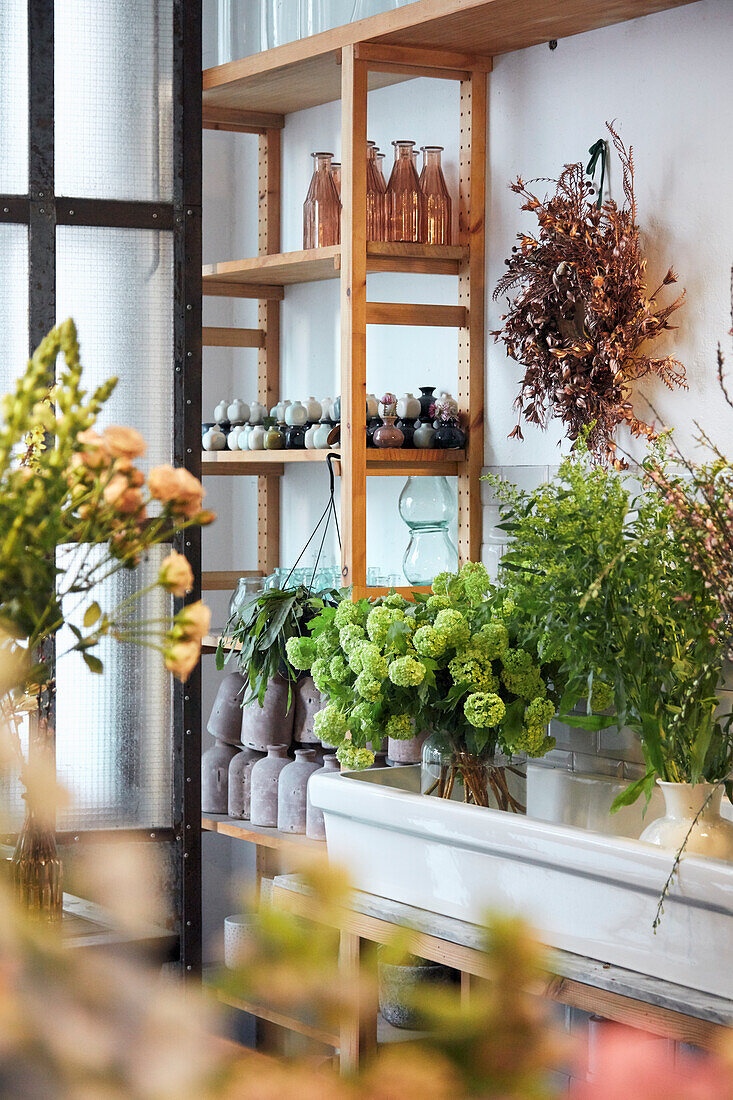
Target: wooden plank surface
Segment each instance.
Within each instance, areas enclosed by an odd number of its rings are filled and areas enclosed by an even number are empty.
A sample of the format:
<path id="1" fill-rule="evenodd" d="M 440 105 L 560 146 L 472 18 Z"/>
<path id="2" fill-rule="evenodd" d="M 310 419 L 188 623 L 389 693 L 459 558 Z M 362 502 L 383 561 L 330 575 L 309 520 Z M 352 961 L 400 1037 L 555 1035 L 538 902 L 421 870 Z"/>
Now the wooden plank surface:
<path id="1" fill-rule="evenodd" d="M 284 1013 L 265 1005 L 241 998 L 212 986 L 217 998 L 221 1003 L 298 1034 L 313 1040 L 335 1048 L 339 1047 L 339 1036 L 313 1024 L 304 1019 Z"/>
<path id="2" fill-rule="evenodd" d="M 462 328 L 466 326 L 467 310 L 465 306 L 435 305 L 424 303 L 400 303 L 368 302 L 366 306 L 366 323 L 376 325 L 447 327 Z"/>
<path id="3" fill-rule="evenodd" d="M 269 129 L 260 136 L 258 146 L 258 191 L 259 197 L 258 250 L 263 264 L 269 263 L 272 257 L 279 254 L 281 246 L 281 195 L 282 177 L 281 132 L 276 129 Z M 270 575 L 280 562 L 280 485 L 278 476 L 274 471 L 267 476 L 259 475 L 257 486 L 257 566 L 262 575 Z M 258 308 L 258 324 L 264 335 L 264 343 L 258 354 L 258 400 L 269 410 L 278 400 L 280 392 L 280 302 L 266 299 L 260 301 Z"/>
<path id="4" fill-rule="evenodd" d="M 342 456 L 341 499 L 342 585 L 354 585 L 354 596 L 366 582 L 366 290 L 367 264 L 366 217 L 366 172 L 367 74 L 365 64 L 356 59 L 354 47 L 349 45 L 342 52 L 342 124 L 341 147 L 342 174 L 341 263 L 341 409 L 342 417 L 340 447 Z"/>
<path id="5" fill-rule="evenodd" d="M 238 132 L 261 134 L 270 129 L 282 129 L 284 125 L 284 116 L 271 113 L 220 107 L 207 105 L 203 107 L 202 118 L 202 128 Z"/>
<path id="6" fill-rule="evenodd" d="M 459 473 L 457 487 L 459 564 L 479 560 L 482 540 L 482 517 L 480 481 L 484 450 L 485 292 L 486 131 L 487 125 L 487 73 L 473 72 L 471 78 L 461 83 L 459 178 L 459 232 L 461 243 L 468 247 L 468 257 L 462 264 L 459 279 L 459 304 L 467 311 L 468 325 L 460 329 L 458 343 L 458 376 L 457 399 L 467 431 L 466 462 Z"/>
<path id="7" fill-rule="evenodd" d="M 493 56 L 681 6 L 693 0 L 420 0 L 405 6 L 204 71 L 203 80 L 205 109 L 213 106 L 272 112 L 282 114 L 338 99 L 341 94 L 340 58 L 342 49 L 363 43 L 434 52 L 437 65 L 444 47 L 449 46 L 449 54 L 463 53 L 478 59 L 484 70 Z M 382 87 L 405 80 L 405 74 L 373 72 L 368 74 L 368 88 Z M 423 65 L 434 59 L 423 56 Z"/>
<path id="8" fill-rule="evenodd" d="M 320 248 L 273 254 L 263 254 L 241 260 L 225 261 L 203 266 L 202 271 L 204 293 L 211 292 L 205 288 L 220 285 L 263 285 L 279 287 L 339 277 L 341 264 L 341 245 L 334 245 Z M 369 242 L 367 246 L 367 267 L 370 272 L 396 271 L 458 275 L 461 263 L 467 258 L 467 249 L 461 246 L 443 246 L 396 242 Z"/>
<path id="9" fill-rule="evenodd" d="M 208 326 L 202 328 L 202 342 L 203 346 L 260 348 L 264 347 L 265 339 L 265 333 L 259 329 Z"/>
<path id="10" fill-rule="evenodd" d="M 315 840 L 304 835 L 281 832 L 277 829 L 252 825 L 249 821 L 241 820 L 222 815 L 215 815 L 202 813 L 201 826 L 203 830 L 214 832 L 268 848 L 293 851 L 310 851 L 316 853 L 325 853 L 326 849 L 325 841 Z"/>
<path id="11" fill-rule="evenodd" d="M 283 285 L 273 285 L 250 282 L 238 282 L 212 276 L 202 279 L 202 296 L 233 297 L 252 299 L 280 300 L 284 298 Z"/>
<path id="12" fill-rule="evenodd" d="M 203 571 L 201 577 L 201 589 L 207 591 L 225 591 L 234 589 L 241 577 L 259 577 L 264 575 L 258 570 L 243 570 L 213 571 Z"/>

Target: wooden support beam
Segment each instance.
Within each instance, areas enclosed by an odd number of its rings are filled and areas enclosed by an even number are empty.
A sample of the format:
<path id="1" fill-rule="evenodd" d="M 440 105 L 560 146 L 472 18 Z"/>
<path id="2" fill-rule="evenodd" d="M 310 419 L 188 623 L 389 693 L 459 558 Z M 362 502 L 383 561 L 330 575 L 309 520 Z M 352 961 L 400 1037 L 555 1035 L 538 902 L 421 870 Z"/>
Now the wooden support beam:
<path id="1" fill-rule="evenodd" d="M 340 1073 L 345 1076 L 353 1075 L 377 1050 L 377 1005 L 374 990 L 369 988 L 362 972 L 361 965 L 365 944 L 358 936 L 342 930 L 339 941 L 339 970 L 344 989 L 357 991 L 356 1004 L 351 997 L 341 1012 L 339 1043 L 340 1061 Z"/>
<path id="2" fill-rule="evenodd" d="M 457 398 L 467 431 L 466 461 L 458 475 L 458 540 L 459 564 L 480 559 L 482 528 L 480 479 L 484 450 L 484 411 L 485 327 L 484 310 L 487 92 L 487 73 L 483 70 L 473 72 L 468 80 L 461 82 L 459 181 L 459 242 L 469 248 L 468 256 L 462 263 L 459 276 L 459 303 L 467 312 L 467 326 L 459 330 L 458 381 Z"/>
<path id="3" fill-rule="evenodd" d="M 398 66 L 407 66 L 410 71 L 415 68 L 426 69 L 426 75 L 435 75 L 435 70 L 452 71 L 453 78 L 459 73 L 459 79 L 465 79 L 471 71 L 492 72 L 492 58 L 488 56 L 484 57 L 466 53 L 435 48 L 424 48 L 404 46 L 397 46 L 380 43 L 365 42 L 356 45 L 356 57 L 368 63 L 367 67 L 371 72 L 377 64 L 383 63 Z M 398 68 L 392 71 L 405 71 Z"/>
<path id="4" fill-rule="evenodd" d="M 342 174 L 341 265 L 341 369 L 342 421 L 340 447 L 342 455 L 341 502 L 342 566 L 342 584 L 363 587 L 366 583 L 366 287 L 367 261 L 366 226 L 366 162 L 365 158 L 367 107 L 367 67 L 356 58 L 355 46 L 349 45 L 342 50 L 342 128 L 341 151 Z"/>
<path id="5" fill-rule="evenodd" d="M 264 575 L 258 570 L 233 570 L 229 571 L 202 571 L 201 586 L 202 590 L 215 591 L 225 591 L 234 589 L 241 577 L 258 577 Z"/>
<path id="6" fill-rule="evenodd" d="M 259 139 L 259 229 L 258 250 L 260 255 L 279 254 L 281 227 L 281 138 L 279 129 L 268 129 Z M 280 376 L 280 307 L 278 301 L 270 299 L 259 302 L 258 325 L 264 336 L 264 343 L 258 354 L 258 399 L 268 410 L 278 401 Z M 263 575 L 269 575 L 280 563 L 280 484 L 278 476 L 259 476 L 258 481 L 258 568 Z"/>
<path id="7" fill-rule="evenodd" d="M 257 299 L 269 301 L 281 301 L 284 297 L 284 290 L 283 286 L 247 283 L 227 282 L 223 280 L 212 281 L 204 279 L 202 283 L 202 296 L 209 296 L 243 298 L 250 299 Z"/>
<path id="8" fill-rule="evenodd" d="M 366 304 L 366 324 L 383 325 L 444 327 L 465 328 L 467 323 L 467 310 L 465 306 L 397 303 L 370 302 Z"/>
<path id="9" fill-rule="evenodd" d="M 258 329 L 223 327 L 202 327 L 202 345 L 207 346 L 253 348 L 263 348 L 265 344 L 265 333 Z"/>
<path id="10" fill-rule="evenodd" d="M 263 134 L 268 130 L 275 130 L 284 128 L 284 115 L 233 108 L 217 107 L 204 102 L 203 109 L 202 124 L 204 129 L 209 129 L 256 134 Z"/>

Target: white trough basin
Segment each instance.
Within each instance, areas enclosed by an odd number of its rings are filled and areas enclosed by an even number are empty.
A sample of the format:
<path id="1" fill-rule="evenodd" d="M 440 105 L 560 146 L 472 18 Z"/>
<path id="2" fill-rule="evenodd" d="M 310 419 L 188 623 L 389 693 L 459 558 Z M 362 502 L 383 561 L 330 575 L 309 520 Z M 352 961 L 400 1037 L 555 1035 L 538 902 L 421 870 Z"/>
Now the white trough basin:
<path id="1" fill-rule="evenodd" d="M 348 870 L 355 889 L 466 921 L 480 924 L 491 910 L 523 916 L 548 945 L 724 997 L 733 998 L 733 969 L 729 964 L 733 940 L 733 864 L 685 855 L 656 935 L 652 929 L 657 902 L 672 865 L 675 853 L 635 840 L 420 795 L 420 767 L 416 766 L 327 775 L 315 774 L 309 786 L 310 798 L 324 813 L 329 859 Z"/>

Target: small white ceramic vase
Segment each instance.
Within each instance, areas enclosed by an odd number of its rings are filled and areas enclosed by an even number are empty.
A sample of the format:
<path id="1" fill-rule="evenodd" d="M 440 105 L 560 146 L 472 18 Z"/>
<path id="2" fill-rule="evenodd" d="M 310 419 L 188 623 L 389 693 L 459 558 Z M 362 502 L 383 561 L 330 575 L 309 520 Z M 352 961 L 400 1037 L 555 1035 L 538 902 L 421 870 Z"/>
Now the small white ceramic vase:
<path id="1" fill-rule="evenodd" d="M 320 398 L 321 410 L 322 408 L 321 419 L 324 420 L 330 420 L 331 416 L 332 398 L 328 397 Z"/>
<path id="2" fill-rule="evenodd" d="M 224 923 L 224 958 L 225 966 L 229 969 L 237 969 L 243 962 L 252 939 L 252 935 L 256 920 L 255 915 L 239 913 L 226 917 Z"/>
<path id="3" fill-rule="evenodd" d="M 316 449 L 315 436 L 320 426 L 319 424 L 313 424 L 306 430 L 305 437 L 305 449 Z"/>
<path id="4" fill-rule="evenodd" d="M 227 412 L 227 418 L 232 425 L 241 425 L 249 420 L 250 412 L 249 406 L 239 398 L 235 398 L 228 407 Z"/>
<path id="5" fill-rule="evenodd" d="M 247 442 L 248 449 L 251 451 L 264 449 L 265 430 L 261 422 L 252 426 Z"/>
<path id="6" fill-rule="evenodd" d="M 322 421 L 315 429 L 313 437 L 313 444 L 315 449 L 327 449 L 328 445 L 328 437 L 332 429 L 331 423 Z"/>
<path id="7" fill-rule="evenodd" d="M 235 451 L 239 450 L 239 437 L 241 433 L 241 426 L 237 425 L 230 431 L 227 437 L 227 448 L 231 451 Z"/>
<path id="8" fill-rule="evenodd" d="M 238 441 L 238 448 L 240 451 L 244 451 L 248 450 L 248 441 L 253 427 L 249 424 L 247 424 L 239 430 Z"/>
<path id="9" fill-rule="evenodd" d="M 408 392 L 398 400 L 396 410 L 398 418 L 406 420 L 414 420 L 418 418 L 420 414 L 420 404 L 419 400 L 415 398 L 413 394 Z"/>
<path id="10" fill-rule="evenodd" d="M 318 422 L 322 415 L 322 410 L 321 403 L 311 395 L 304 404 L 307 412 L 308 421 L 312 423 Z"/>
<path id="11" fill-rule="evenodd" d="M 676 851 L 681 848 L 696 815 L 710 795 L 707 806 L 694 826 L 685 847 L 685 852 L 733 862 L 733 822 L 722 817 L 720 812 L 723 792 L 722 784 L 717 786 L 704 782 L 696 784 L 667 782 L 656 780 L 665 798 L 665 816 L 653 821 L 641 834 L 640 840 Z"/>
<path id="12" fill-rule="evenodd" d="M 285 422 L 287 426 L 304 426 L 308 420 L 308 414 L 306 408 L 301 402 L 297 400 L 289 405 L 285 411 Z"/>
<path id="13" fill-rule="evenodd" d="M 267 410 L 262 404 L 256 401 L 250 406 L 249 415 L 249 420 L 252 425 L 256 425 L 261 424 L 267 414 Z"/>
<path id="14" fill-rule="evenodd" d="M 202 438 L 202 446 L 205 451 L 209 451 L 222 450 L 226 448 L 227 439 L 223 432 L 219 428 L 217 424 L 216 426 L 209 428 Z"/>
<path id="15" fill-rule="evenodd" d="M 221 423 L 227 419 L 228 402 L 225 400 L 221 400 L 214 410 L 214 419 L 217 423 Z"/>
<path id="16" fill-rule="evenodd" d="M 375 394 L 367 394 L 367 419 L 373 419 L 379 415 L 379 404 Z"/>

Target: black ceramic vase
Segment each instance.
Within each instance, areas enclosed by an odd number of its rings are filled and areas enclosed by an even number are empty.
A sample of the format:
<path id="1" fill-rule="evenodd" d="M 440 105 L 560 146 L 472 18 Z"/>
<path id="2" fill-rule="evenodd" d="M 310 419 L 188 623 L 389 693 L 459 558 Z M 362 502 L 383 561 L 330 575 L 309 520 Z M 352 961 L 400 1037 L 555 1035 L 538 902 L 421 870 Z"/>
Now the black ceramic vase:
<path id="1" fill-rule="evenodd" d="M 433 446 L 437 449 L 459 449 L 464 447 L 466 442 L 466 435 L 456 422 L 445 422 L 439 424 L 436 430 Z"/>

